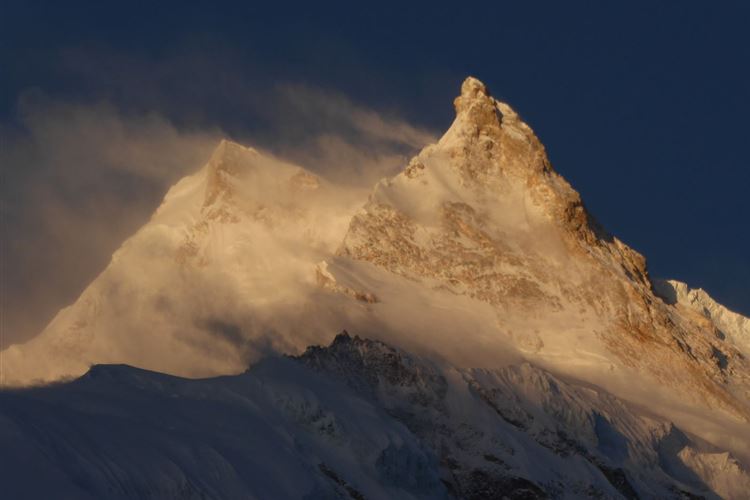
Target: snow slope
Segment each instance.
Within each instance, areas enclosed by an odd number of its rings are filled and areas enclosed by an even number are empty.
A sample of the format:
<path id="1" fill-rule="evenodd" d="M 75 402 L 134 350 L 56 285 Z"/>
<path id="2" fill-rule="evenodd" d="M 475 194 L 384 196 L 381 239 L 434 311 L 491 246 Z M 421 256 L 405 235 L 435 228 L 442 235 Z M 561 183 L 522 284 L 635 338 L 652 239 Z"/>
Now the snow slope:
<path id="1" fill-rule="evenodd" d="M 329 184 L 306 170 L 228 141 L 222 141 L 205 168 L 173 186 L 149 223 L 123 244 L 106 268 L 73 305 L 61 311 L 38 337 L 25 345 L 11 347 L 2 353 L 4 384 L 51 380 L 83 374 L 91 364 L 125 363 L 164 372 L 192 376 L 202 376 L 241 372 L 259 352 L 288 349 L 291 336 L 303 348 L 311 339 L 298 337 L 294 325 L 272 320 L 290 310 L 305 310 L 318 290 L 313 265 L 335 250 L 362 196 Z M 27 363 L 27 359 L 45 360 L 39 363 Z M 262 330 L 274 334 L 261 337 Z"/>
<path id="2" fill-rule="evenodd" d="M 750 485 L 750 478 L 729 454 L 701 445 L 674 425 L 597 389 L 561 380 L 529 363 L 500 370 L 460 369 L 417 357 L 382 343 L 340 334 L 328 348 L 312 347 L 298 358 L 269 358 L 242 375 L 199 380 L 183 379 L 120 365 L 97 365 L 73 382 L 43 388 L 0 392 L 0 483 L 11 498 L 269 498 L 569 498 L 591 497 L 606 498 L 683 498 L 686 494 L 740 499 Z"/>
<path id="3" fill-rule="evenodd" d="M 673 280 L 654 282 L 655 289 L 665 300 L 674 305 L 690 309 L 697 312 L 712 322 L 714 326 L 718 329 L 717 334 L 723 340 L 733 343 L 746 357 L 750 357 L 750 319 L 732 311 L 718 303 L 703 290 L 690 288 L 687 284 Z"/>

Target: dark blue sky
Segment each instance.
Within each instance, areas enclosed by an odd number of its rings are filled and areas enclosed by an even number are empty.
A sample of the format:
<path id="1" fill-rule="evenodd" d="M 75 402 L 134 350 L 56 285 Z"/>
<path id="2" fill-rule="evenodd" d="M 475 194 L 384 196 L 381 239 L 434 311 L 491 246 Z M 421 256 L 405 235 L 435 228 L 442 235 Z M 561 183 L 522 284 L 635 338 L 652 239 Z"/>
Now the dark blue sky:
<path id="1" fill-rule="evenodd" d="M 56 99 L 80 102 L 103 98 L 124 110 L 157 111 L 182 127 L 219 126 L 236 137 L 264 133 L 264 117 L 254 115 L 237 81 L 248 82 L 247 88 L 260 88 L 279 82 L 294 82 L 339 91 L 357 102 L 438 132 L 448 127 L 453 116 L 452 101 L 464 76 L 471 74 L 483 80 L 496 96 L 511 103 L 544 141 L 554 166 L 580 191 L 587 205 L 605 227 L 646 256 L 653 276 L 673 277 L 705 289 L 724 304 L 750 315 L 750 165 L 747 154 L 750 108 L 750 9 L 745 2 L 505 2 L 395 5 L 358 3 L 286 5 L 281 2 L 128 2 L 117 8 L 98 3 L 5 1 L 0 8 L 0 120 L 11 128 L 17 119 L 19 95 L 33 87 Z M 21 174 L 8 172 L 6 182 Z"/>

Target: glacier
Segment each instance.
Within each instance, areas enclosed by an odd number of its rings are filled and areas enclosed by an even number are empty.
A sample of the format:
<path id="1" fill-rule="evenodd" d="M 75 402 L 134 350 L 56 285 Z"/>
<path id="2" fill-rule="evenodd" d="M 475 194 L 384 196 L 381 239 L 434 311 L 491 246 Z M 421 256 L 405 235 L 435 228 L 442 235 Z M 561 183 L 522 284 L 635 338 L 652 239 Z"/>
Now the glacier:
<path id="1" fill-rule="evenodd" d="M 96 365 L 75 381 L 0 393 L 2 492 L 13 498 L 359 498 L 711 498 L 740 498 L 750 487 L 750 478 L 733 458 L 682 431 L 672 423 L 588 384 L 561 379 L 528 363 L 496 370 L 456 368 L 343 332 L 326 347 L 313 346 L 297 357 L 269 357 L 240 375 L 190 380 L 122 365 Z"/>

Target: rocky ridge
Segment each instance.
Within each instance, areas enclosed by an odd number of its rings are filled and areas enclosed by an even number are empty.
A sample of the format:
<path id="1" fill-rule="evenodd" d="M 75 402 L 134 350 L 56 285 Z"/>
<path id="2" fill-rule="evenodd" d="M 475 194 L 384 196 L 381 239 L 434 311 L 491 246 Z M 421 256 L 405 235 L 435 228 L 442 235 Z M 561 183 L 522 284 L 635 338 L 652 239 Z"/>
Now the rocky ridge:
<path id="1" fill-rule="evenodd" d="M 451 494 L 461 498 L 554 498 L 565 496 L 612 498 L 680 498 L 718 491 L 724 497 L 739 498 L 750 484 L 750 476 L 731 456 L 696 442 L 672 423 L 637 408 L 601 390 L 560 379 L 528 363 L 495 370 L 465 369 L 438 365 L 377 341 L 351 336 L 344 331 L 327 347 L 311 347 L 296 359 L 316 371 L 346 383 L 354 391 L 375 402 L 414 433 L 439 459 L 442 479 Z M 713 463 L 717 470 L 702 469 L 703 463 Z"/>
<path id="2" fill-rule="evenodd" d="M 96 365 L 75 381 L 40 388 L 0 392 L 0 478 L 5 493 L 15 498 L 324 498 L 374 499 L 387 498 L 539 499 L 548 498 L 742 498 L 750 485 L 750 477 L 731 454 L 701 442 L 672 423 L 592 386 L 562 379 L 529 363 L 498 369 L 463 369 L 426 359 L 378 341 L 351 336 L 344 331 L 329 346 L 313 346 L 297 357 L 270 357 L 238 375 L 196 380 L 184 379 L 122 365 Z"/>
<path id="3" fill-rule="evenodd" d="M 577 192 L 552 169 L 540 140 L 508 105 L 495 100 L 480 81 L 468 77 L 456 102 L 456 120 L 436 145 L 426 147 L 398 176 L 381 181 L 374 189 L 366 206 L 353 217 L 338 256 L 368 262 L 410 279 L 431 283 L 457 294 L 464 294 L 496 307 L 499 327 L 519 337 L 527 350 L 543 355 L 561 341 L 603 346 L 601 352 L 615 364 L 650 373 L 662 384 L 676 387 L 707 405 L 720 407 L 739 418 L 750 419 L 750 366 L 735 343 L 721 340 L 713 323 L 695 320 L 654 295 L 644 257 L 604 231 L 584 207 Z M 554 318 L 557 327 L 535 324 L 533 318 Z M 580 329 L 589 331 L 577 339 Z"/>
<path id="4" fill-rule="evenodd" d="M 750 319 L 732 311 L 717 302 L 703 290 L 690 288 L 687 284 L 673 280 L 667 281 L 655 281 L 654 286 L 655 292 L 671 305 L 692 310 L 711 322 L 717 329 L 716 335 L 722 340 L 729 341 L 739 348 L 745 357 L 750 357 Z"/>

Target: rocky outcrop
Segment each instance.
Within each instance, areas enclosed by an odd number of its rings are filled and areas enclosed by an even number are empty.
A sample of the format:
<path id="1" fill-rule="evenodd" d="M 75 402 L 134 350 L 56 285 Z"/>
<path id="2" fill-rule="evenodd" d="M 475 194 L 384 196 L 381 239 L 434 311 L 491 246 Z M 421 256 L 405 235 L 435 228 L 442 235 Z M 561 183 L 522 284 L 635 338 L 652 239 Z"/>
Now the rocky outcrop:
<path id="1" fill-rule="evenodd" d="M 506 104 L 495 100 L 480 81 L 467 78 L 455 103 L 456 119 L 437 144 L 426 147 L 398 176 L 378 183 L 364 208 L 354 216 L 338 253 L 340 257 L 368 262 L 402 276 L 492 304 L 497 309 L 499 327 L 526 339 L 524 346 L 539 355 L 565 356 L 564 350 L 579 345 L 581 350 L 599 349 L 613 364 L 646 373 L 666 387 L 675 387 L 707 406 L 718 407 L 740 419 L 750 419 L 750 364 L 734 344 L 719 339 L 714 326 L 664 302 L 653 293 L 644 257 L 604 231 L 585 208 L 578 193 L 552 169 L 543 146 L 530 127 Z"/>
<path id="2" fill-rule="evenodd" d="M 724 341 L 733 345 L 740 350 L 745 357 L 750 357 L 750 319 L 730 310 L 717 302 L 704 290 L 690 288 L 687 284 L 673 280 L 656 280 L 654 284 L 655 293 L 669 304 L 681 309 L 686 312 L 693 311 L 701 317 L 695 321 L 700 321 L 704 318 L 709 321 L 712 326 L 716 328 L 716 335 L 719 340 Z M 711 325 L 706 328 L 711 330 Z"/>
<path id="3" fill-rule="evenodd" d="M 295 359 L 315 371 L 342 382 L 359 394 L 380 406 L 409 429 L 439 460 L 442 478 L 449 491 L 459 498 L 555 498 L 564 493 L 583 498 L 681 498 L 685 495 L 701 495 L 711 491 L 710 484 L 721 485 L 732 499 L 750 477 L 732 457 L 721 459 L 716 449 L 703 450 L 670 422 L 644 414 L 629 404 L 601 390 L 566 382 L 528 363 L 495 369 L 457 369 L 420 358 L 380 342 L 349 335 L 344 331 L 328 347 L 311 347 Z"/>

